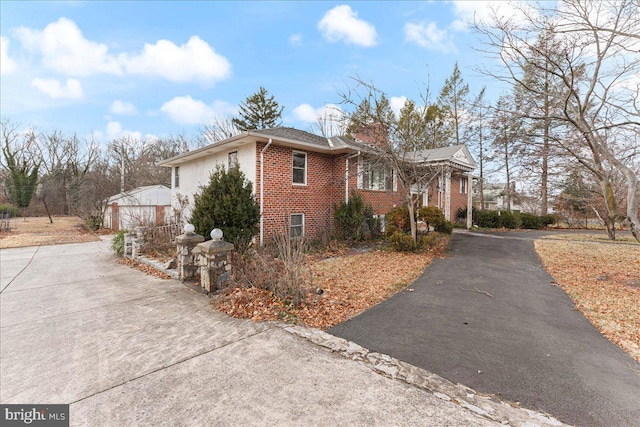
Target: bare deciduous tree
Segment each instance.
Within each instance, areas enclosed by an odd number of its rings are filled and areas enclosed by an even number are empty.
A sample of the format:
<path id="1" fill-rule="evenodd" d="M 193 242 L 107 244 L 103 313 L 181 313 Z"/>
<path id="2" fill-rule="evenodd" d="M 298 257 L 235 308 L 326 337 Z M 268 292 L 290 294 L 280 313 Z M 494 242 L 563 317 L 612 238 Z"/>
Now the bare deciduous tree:
<path id="1" fill-rule="evenodd" d="M 622 153 L 626 148 L 623 143 L 638 134 L 640 126 L 640 84 L 636 81 L 640 71 L 640 3 L 633 0 L 563 0 L 554 8 L 529 4 L 521 5 L 518 19 L 494 13 L 488 22 L 476 22 L 475 27 L 483 37 L 487 53 L 497 59 L 501 65 L 500 70 L 484 70 L 493 77 L 541 97 L 548 97 L 552 103 L 562 106 L 558 111 L 551 110 L 546 114 L 531 114 L 529 118 L 536 120 L 557 120 L 567 125 L 568 137 L 555 139 L 554 143 L 572 156 L 598 179 L 604 198 L 609 236 L 615 239 L 615 223 L 620 217 L 609 166 L 613 167 L 623 175 L 626 183 L 626 213 L 622 216 L 636 239 L 640 242 L 640 219 L 638 215 L 639 177 Z M 553 79 L 558 85 L 533 85 L 525 79 L 523 70 L 533 68 Z M 553 54 L 540 48 L 540 37 L 547 37 L 555 45 Z"/>
<path id="2" fill-rule="evenodd" d="M 411 113 L 405 113 L 402 120 L 398 120 L 388 106 L 387 96 L 373 85 L 358 78 L 352 78 L 356 84 L 355 88 L 341 95 L 344 104 L 354 108 L 354 112 L 349 118 L 351 131 L 366 134 L 366 143 L 363 152 L 370 159 L 370 163 L 393 171 L 397 179 L 399 190 L 404 193 L 404 198 L 409 210 L 411 235 L 415 243 L 417 239 L 417 227 L 415 217 L 415 202 L 413 194 L 423 194 L 441 171 L 440 167 L 430 164 L 424 148 L 433 148 L 429 145 L 430 135 L 428 125 L 429 119 L 429 108 L 406 108 Z M 421 96 L 421 103 L 425 106 L 429 105 L 430 94 L 428 88 Z"/>

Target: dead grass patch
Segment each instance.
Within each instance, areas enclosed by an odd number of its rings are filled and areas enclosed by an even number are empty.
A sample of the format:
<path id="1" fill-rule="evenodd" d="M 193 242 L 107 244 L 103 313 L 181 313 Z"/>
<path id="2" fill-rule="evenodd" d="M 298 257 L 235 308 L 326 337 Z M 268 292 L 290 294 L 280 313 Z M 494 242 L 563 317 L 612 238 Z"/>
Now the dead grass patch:
<path id="1" fill-rule="evenodd" d="M 52 225 L 47 217 L 38 217 L 16 218 L 11 221 L 11 228 L 9 232 L 0 232 L 0 249 L 30 246 L 36 246 L 97 241 L 100 238 L 85 228 L 84 223 L 81 218 L 74 216 L 65 216 L 63 217 L 53 217 L 53 223 Z"/>
<path id="2" fill-rule="evenodd" d="M 600 241 L 596 243 L 583 235 L 572 235 L 563 237 L 581 241 L 539 240 L 535 242 L 536 250 L 548 272 L 556 279 L 557 283 L 572 299 L 580 311 L 609 339 L 621 347 L 640 362 L 640 248 L 635 245 L 624 245 Z"/>
<path id="3" fill-rule="evenodd" d="M 275 297 L 273 293 L 256 287 L 246 288 L 231 288 L 214 297 L 212 304 L 220 310 L 234 317 L 249 318 L 255 321 L 276 320 L 299 324 L 321 329 L 327 329 L 348 319 L 383 301 L 399 291 L 416 279 L 435 257 L 439 256 L 448 243 L 447 239 L 441 246 L 426 253 L 400 253 L 380 250 L 354 255 L 346 255 L 321 260 L 314 257 L 309 259 L 309 266 L 312 272 L 313 288 L 299 307 L 295 307 L 288 301 Z"/>

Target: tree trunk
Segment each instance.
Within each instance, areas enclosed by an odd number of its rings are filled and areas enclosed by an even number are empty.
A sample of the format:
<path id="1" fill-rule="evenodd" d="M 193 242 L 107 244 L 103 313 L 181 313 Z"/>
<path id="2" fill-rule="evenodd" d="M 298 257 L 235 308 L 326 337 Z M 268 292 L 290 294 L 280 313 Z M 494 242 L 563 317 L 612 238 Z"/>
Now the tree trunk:
<path id="1" fill-rule="evenodd" d="M 50 212 L 48 208 L 48 206 L 46 202 L 46 195 L 43 195 L 43 196 L 42 200 L 48 217 L 51 224 L 53 224 L 53 221 Z"/>
<path id="2" fill-rule="evenodd" d="M 608 236 L 610 240 L 615 240 L 615 231 L 616 209 L 616 205 L 615 196 L 613 191 L 613 187 L 610 181 L 605 177 L 600 181 L 600 185 L 602 190 L 605 204 L 606 214 L 604 217 L 605 226 L 607 230 Z"/>
<path id="3" fill-rule="evenodd" d="M 511 186 L 510 177 L 509 162 L 508 147 L 507 140 L 505 140 L 505 151 L 504 155 L 505 161 L 505 165 L 506 179 L 507 183 L 506 188 L 507 208 L 508 212 L 511 212 Z"/>
<path id="4" fill-rule="evenodd" d="M 411 236 L 415 244 L 416 242 L 417 244 L 417 228 L 414 211 L 414 205 L 412 196 L 410 191 L 409 190 L 408 205 L 411 232 Z"/>

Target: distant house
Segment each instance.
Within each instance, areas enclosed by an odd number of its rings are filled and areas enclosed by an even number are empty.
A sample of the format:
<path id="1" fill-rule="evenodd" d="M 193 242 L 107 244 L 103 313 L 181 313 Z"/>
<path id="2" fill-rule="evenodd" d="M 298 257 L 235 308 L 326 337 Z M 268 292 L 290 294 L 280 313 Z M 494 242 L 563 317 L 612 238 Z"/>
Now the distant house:
<path id="1" fill-rule="evenodd" d="M 504 183 L 484 183 L 483 188 L 483 192 L 484 206 L 480 198 L 479 186 L 474 186 L 473 193 L 473 208 L 480 210 L 485 210 L 500 211 L 508 209 L 507 198 L 507 185 Z M 516 191 L 516 186 L 513 181 L 511 184 L 511 211 L 516 212 L 520 212 L 522 209 L 519 203 L 519 197 Z"/>
<path id="2" fill-rule="evenodd" d="M 272 236 L 281 227 L 287 227 L 291 235 L 304 235 L 312 239 L 330 235 L 333 230 L 333 210 L 335 205 L 347 200 L 352 191 L 357 190 L 366 202 L 371 204 L 376 215 L 383 215 L 396 206 L 404 203 L 404 193 L 401 189 L 395 172 L 372 161 L 367 140 L 338 137 L 327 138 L 292 128 L 279 127 L 269 129 L 248 131 L 232 137 L 160 162 L 160 166 L 172 168 L 172 201 L 177 208 L 178 200 L 187 196 L 188 202 L 184 215 L 188 218 L 193 207 L 193 196 L 204 186 L 208 184 L 210 175 L 217 165 L 227 167 L 237 164 L 251 183 L 257 201 L 261 207 L 260 233 L 259 238 L 261 244 Z M 415 195 L 422 205 L 439 205 L 448 220 L 454 218 L 456 210 L 471 203 L 471 174 L 476 164 L 465 146 L 456 146 L 419 152 L 419 157 L 427 163 L 439 165 L 442 172 L 427 192 Z"/>
<path id="3" fill-rule="evenodd" d="M 112 196 L 107 201 L 107 206 L 103 218 L 105 227 L 110 228 L 115 231 L 122 230 L 132 230 L 139 225 L 162 224 L 167 222 L 172 218 L 171 201 L 171 189 L 163 185 L 153 185 L 149 186 L 139 187 L 129 191 Z"/>

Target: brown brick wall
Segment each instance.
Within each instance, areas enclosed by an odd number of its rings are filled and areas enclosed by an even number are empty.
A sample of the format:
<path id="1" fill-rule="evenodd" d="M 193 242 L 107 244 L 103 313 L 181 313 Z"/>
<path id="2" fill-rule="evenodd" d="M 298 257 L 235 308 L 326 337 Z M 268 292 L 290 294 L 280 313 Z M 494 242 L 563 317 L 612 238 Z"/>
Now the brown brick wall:
<path id="1" fill-rule="evenodd" d="M 339 162 L 333 156 L 307 151 L 307 185 L 294 185 L 292 181 L 292 149 L 272 144 L 264 153 L 264 179 L 265 183 L 264 192 L 264 207 L 263 218 L 265 234 L 265 242 L 269 240 L 277 229 L 288 228 L 291 214 L 301 213 L 305 215 L 305 235 L 311 239 L 320 239 L 331 234 L 333 223 L 333 207 L 343 179 L 334 172 L 334 164 Z M 257 153 L 256 172 L 256 198 L 260 203 L 260 152 L 266 144 L 259 142 L 256 146 Z"/>
<path id="2" fill-rule="evenodd" d="M 467 208 L 468 193 L 463 193 L 465 194 L 460 193 L 460 176 L 452 176 L 451 183 L 451 219 L 453 223 L 456 219 L 456 216 L 458 208 Z M 468 183 L 467 185 L 467 191 L 469 191 Z"/>
<path id="3" fill-rule="evenodd" d="M 293 149 L 273 144 L 264 152 L 264 182 L 264 206 L 263 221 L 265 233 L 264 240 L 268 241 L 277 229 L 289 229 L 290 214 L 305 214 L 305 235 L 311 239 L 322 239 L 330 236 L 333 230 L 333 209 L 334 205 L 345 201 L 345 155 L 335 156 L 307 151 L 307 185 L 294 185 L 292 181 L 292 157 Z M 404 203 L 404 194 L 398 182 L 398 192 L 390 191 L 357 190 L 357 157 L 351 157 L 349 161 L 349 175 L 348 182 L 349 194 L 356 189 L 366 202 L 371 204 L 376 214 L 385 214 L 394 207 Z M 455 218 L 458 207 L 466 207 L 467 195 L 460 193 L 459 177 L 453 176 L 451 184 L 451 218 Z M 256 199 L 260 203 L 260 152 L 267 144 L 259 142 L 256 145 Z M 429 205 L 437 205 L 436 181 L 429 192 Z"/>

